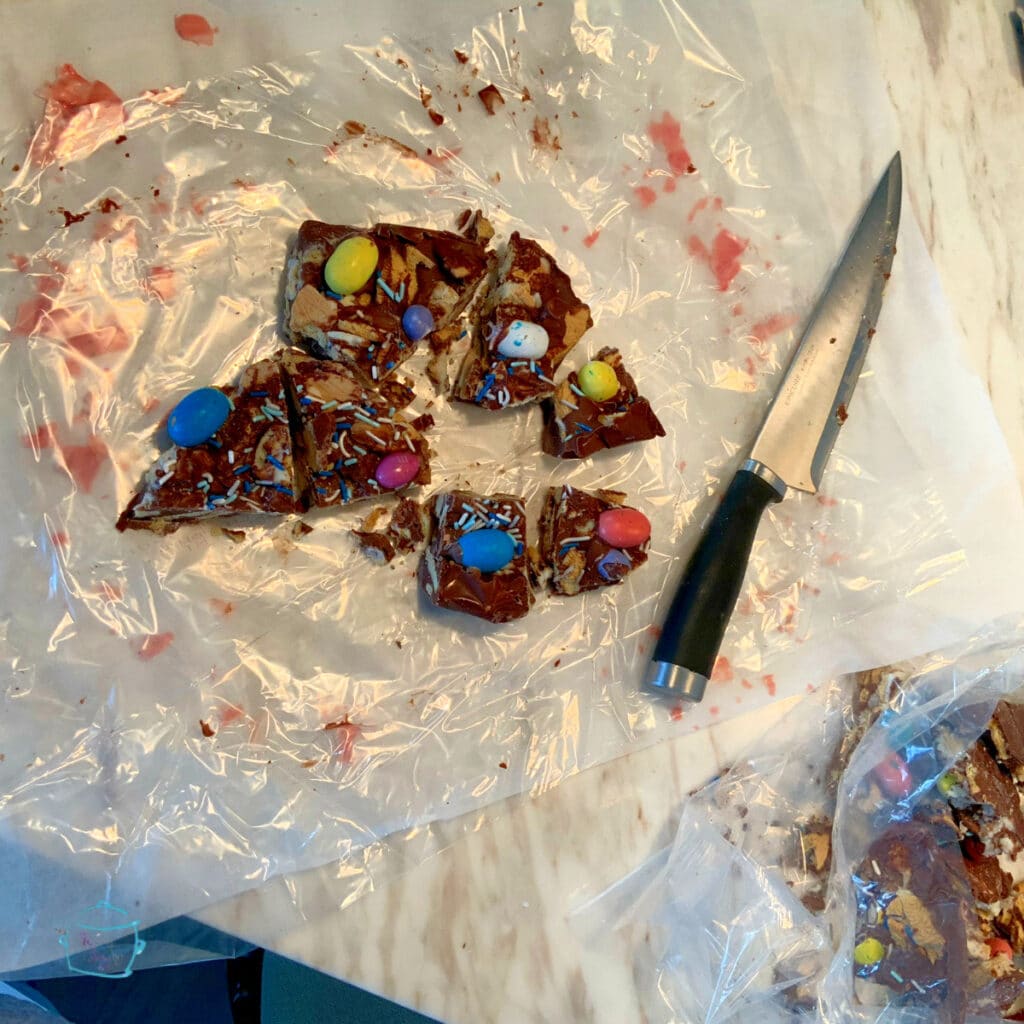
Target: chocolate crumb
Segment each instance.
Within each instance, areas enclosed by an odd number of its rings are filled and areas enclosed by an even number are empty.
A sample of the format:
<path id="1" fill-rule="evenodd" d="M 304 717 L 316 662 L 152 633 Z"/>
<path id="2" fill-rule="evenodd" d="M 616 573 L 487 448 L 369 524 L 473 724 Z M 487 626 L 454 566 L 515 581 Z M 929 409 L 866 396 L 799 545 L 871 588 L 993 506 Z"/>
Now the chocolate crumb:
<path id="1" fill-rule="evenodd" d="M 469 58 L 467 54 L 461 51 L 457 50 L 453 50 L 454 55 L 456 59 L 459 63 L 464 65 L 468 62 Z"/>
<path id="2" fill-rule="evenodd" d="M 557 668 L 559 667 L 561 663 L 561 659 L 559 658 L 560 659 L 556 659 L 554 663 L 554 667 Z"/>
<path id="3" fill-rule="evenodd" d="M 343 127 L 347 135 L 352 136 L 356 136 L 364 134 L 366 131 L 366 125 L 356 120 L 348 120 L 344 122 Z"/>
<path id="4" fill-rule="evenodd" d="M 293 527 L 292 532 L 295 537 L 307 535 L 314 532 L 314 528 L 303 521 L 299 520 Z"/>
<path id="5" fill-rule="evenodd" d="M 508 766 L 507 762 L 503 761 L 498 763 L 499 768 L 507 770 Z"/>
<path id="6" fill-rule="evenodd" d="M 211 738 L 215 735 L 215 731 L 205 720 L 200 720 L 199 722 L 202 731 L 202 735 L 207 738 Z"/>
<path id="7" fill-rule="evenodd" d="M 101 200 L 99 205 L 100 211 L 105 214 L 109 214 L 122 208 L 116 201 L 109 197 L 106 197 Z"/>
<path id="8" fill-rule="evenodd" d="M 246 534 L 244 530 L 240 530 L 221 528 L 222 533 L 235 543 L 240 543 L 245 540 Z"/>
<path id="9" fill-rule="evenodd" d="M 497 112 L 498 108 L 504 106 L 504 99 L 498 89 L 492 84 L 490 84 L 479 90 L 477 94 L 481 102 L 490 116 L 494 116 Z"/>
<path id="10" fill-rule="evenodd" d="M 120 134 L 115 140 L 115 145 L 119 145 L 127 141 L 127 134 Z"/>
<path id="11" fill-rule="evenodd" d="M 551 132 L 550 121 L 545 117 L 536 116 L 531 131 L 531 136 L 535 145 L 539 149 L 546 149 L 554 153 L 562 149 L 559 138 Z"/>
<path id="12" fill-rule="evenodd" d="M 845 423 L 848 418 L 848 413 L 845 404 L 840 404 L 837 409 L 836 414 L 837 419 L 840 424 Z"/>
<path id="13" fill-rule="evenodd" d="M 75 214 L 59 206 L 58 212 L 62 214 L 64 218 L 64 227 L 67 228 L 73 224 L 82 222 L 88 215 L 88 210 L 79 214 Z"/>

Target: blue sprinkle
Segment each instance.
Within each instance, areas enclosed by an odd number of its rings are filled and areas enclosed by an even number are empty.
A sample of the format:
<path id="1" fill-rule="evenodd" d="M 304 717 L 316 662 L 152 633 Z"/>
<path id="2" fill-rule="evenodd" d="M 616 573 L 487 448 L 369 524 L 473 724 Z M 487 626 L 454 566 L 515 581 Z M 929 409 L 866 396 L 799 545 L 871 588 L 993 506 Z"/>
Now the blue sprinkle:
<path id="1" fill-rule="evenodd" d="M 283 493 L 291 497 L 294 497 L 294 493 L 291 489 L 285 486 L 280 484 L 276 484 L 275 489 L 281 493 Z"/>
<path id="2" fill-rule="evenodd" d="M 313 404 L 313 400 L 307 396 L 303 396 L 300 400 L 300 404 L 305 405 L 309 405 Z"/>
<path id="3" fill-rule="evenodd" d="M 222 448 L 222 443 L 215 438 L 211 437 L 207 443 L 211 446 L 217 449 Z"/>
<path id="4" fill-rule="evenodd" d="M 385 365 L 386 370 L 390 370 L 394 368 L 396 364 L 395 361 L 388 361 Z"/>
<path id="5" fill-rule="evenodd" d="M 251 391 L 250 394 L 253 397 L 269 397 L 269 392 L 265 391 Z"/>
<path id="6" fill-rule="evenodd" d="M 485 377 L 481 388 L 473 401 L 479 403 L 491 389 L 496 379 L 495 374 L 489 372 Z"/>
<path id="7" fill-rule="evenodd" d="M 248 480 L 243 482 L 243 491 L 246 493 L 250 493 L 253 488 L 251 483 Z"/>
<path id="8" fill-rule="evenodd" d="M 338 459 L 334 465 L 334 469 L 336 472 L 340 472 L 345 463 L 342 459 Z"/>
<path id="9" fill-rule="evenodd" d="M 593 432 L 593 428 L 583 423 L 578 423 L 578 428 L 583 431 L 588 433 Z"/>
<path id="10" fill-rule="evenodd" d="M 284 464 L 279 461 L 276 457 L 267 455 L 267 461 L 277 468 L 283 471 L 285 470 Z"/>
<path id="11" fill-rule="evenodd" d="M 316 475 L 320 478 L 331 478 L 335 475 L 330 471 L 319 471 Z"/>
<path id="12" fill-rule="evenodd" d="M 338 421 L 336 423 L 336 432 L 347 430 L 351 430 L 353 425 L 351 423 Z"/>
<path id="13" fill-rule="evenodd" d="M 234 475 L 238 476 L 252 468 L 251 465 L 247 464 L 238 467 L 234 469 Z"/>
<path id="14" fill-rule="evenodd" d="M 401 283 L 398 293 L 394 292 L 386 283 L 378 273 L 377 282 L 379 286 L 395 303 L 402 303 L 405 293 L 405 281 Z"/>
<path id="15" fill-rule="evenodd" d="M 324 291 L 327 296 L 337 301 L 341 301 L 343 297 L 340 295 L 325 287 Z"/>
<path id="16" fill-rule="evenodd" d="M 351 458 L 344 461 L 343 466 L 349 466 L 354 465 L 358 463 L 358 459 L 354 458 Z"/>
<path id="17" fill-rule="evenodd" d="M 363 407 L 367 413 L 371 416 L 377 416 L 377 411 L 375 407 L 368 405 Z"/>
<path id="18" fill-rule="evenodd" d="M 348 502 L 351 497 L 351 493 L 345 481 L 340 479 L 340 485 L 341 493 L 343 501 Z"/>
<path id="19" fill-rule="evenodd" d="M 317 485 L 315 489 L 319 495 L 325 496 L 329 493 L 327 490 Z"/>

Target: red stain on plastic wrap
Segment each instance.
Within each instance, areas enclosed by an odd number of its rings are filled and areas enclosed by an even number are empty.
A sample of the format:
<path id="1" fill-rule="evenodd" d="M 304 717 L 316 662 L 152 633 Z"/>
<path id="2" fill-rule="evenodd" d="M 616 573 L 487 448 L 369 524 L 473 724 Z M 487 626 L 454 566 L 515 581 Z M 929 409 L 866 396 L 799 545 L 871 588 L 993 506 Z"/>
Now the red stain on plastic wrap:
<path id="1" fill-rule="evenodd" d="M 175 31 L 182 40 L 201 46 L 213 46 L 215 34 L 218 29 L 210 25 L 206 18 L 197 14 L 183 14 L 175 16 L 174 22 Z"/>
<path id="2" fill-rule="evenodd" d="M 99 211 L 104 214 L 110 214 L 121 209 L 120 204 L 110 197 L 104 197 L 99 204 Z"/>
<path id="3" fill-rule="evenodd" d="M 9 253 L 8 258 L 16 270 L 21 273 L 25 273 L 28 269 L 30 261 L 26 255 L 14 253 Z"/>
<path id="4" fill-rule="evenodd" d="M 64 531 L 55 531 L 50 534 L 50 540 L 55 546 L 62 547 L 67 547 L 70 543 L 70 536 Z"/>
<path id="5" fill-rule="evenodd" d="M 58 448 L 64 467 L 78 488 L 85 493 L 90 493 L 100 471 L 109 459 L 109 450 L 103 441 L 93 434 L 89 434 L 84 444 L 59 443 Z"/>
<path id="6" fill-rule="evenodd" d="M 713 716 L 719 715 L 720 711 L 719 707 L 715 706 L 710 706 L 708 709 L 709 713 Z"/>
<path id="7" fill-rule="evenodd" d="M 670 714 L 672 721 L 680 721 L 683 719 L 684 711 L 682 704 L 677 704 L 671 709 Z"/>
<path id="8" fill-rule="evenodd" d="M 818 494 L 816 499 L 819 505 L 826 507 L 833 507 L 838 506 L 839 502 L 837 499 L 823 494 Z"/>
<path id="9" fill-rule="evenodd" d="M 834 567 L 840 565 L 844 560 L 844 556 L 837 552 L 833 552 L 824 562 L 825 566 Z"/>
<path id="10" fill-rule="evenodd" d="M 774 675 L 770 674 L 762 676 L 762 681 L 769 695 L 773 697 L 776 695 L 777 687 Z"/>
<path id="11" fill-rule="evenodd" d="M 767 340 L 787 329 L 797 322 L 797 317 L 789 314 L 774 314 L 758 322 L 751 327 L 750 332 L 752 342 L 760 359 L 767 359 Z"/>
<path id="12" fill-rule="evenodd" d="M 210 197 L 202 195 L 194 191 L 190 194 L 190 206 L 194 214 L 198 217 L 203 217 L 210 202 Z"/>
<path id="13" fill-rule="evenodd" d="M 233 602 L 223 599 L 214 597 L 209 599 L 210 607 L 219 614 L 226 617 L 234 611 L 234 606 Z"/>
<path id="14" fill-rule="evenodd" d="M 58 67 L 55 80 L 44 85 L 37 94 L 46 101 L 43 117 L 29 147 L 28 162 L 41 168 L 56 162 L 65 163 L 88 156 L 104 143 L 118 136 L 126 119 L 121 98 L 105 82 L 86 80 L 70 63 Z"/>
<path id="15" fill-rule="evenodd" d="M 648 208 L 654 204 L 657 198 L 656 192 L 651 188 L 647 186 L 638 186 L 633 189 L 634 194 L 642 208 Z"/>
<path id="16" fill-rule="evenodd" d="M 362 734 L 362 727 L 355 723 L 350 721 L 347 714 L 340 721 L 327 723 L 323 728 L 328 731 L 337 731 L 336 746 L 336 755 L 342 763 L 347 764 L 352 763 L 355 744 Z"/>
<path id="17" fill-rule="evenodd" d="M 436 169 L 445 167 L 448 162 L 458 157 L 462 150 L 461 146 L 452 148 L 444 148 L 436 150 L 429 148 L 419 157 L 424 163 Z"/>
<path id="18" fill-rule="evenodd" d="M 737 236 L 725 229 L 721 229 L 714 238 L 710 250 L 698 236 L 690 236 L 686 242 L 690 254 L 700 259 L 708 265 L 715 277 L 720 291 L 726 291 L 741 269 L 740 257 L 749 245 L 749 240 Z"/>
<path id="19" fill-rule="evenodd" d="M 652 624 L 647 627 L 646 631 L 648 635 L 658 640 L 662 636 L 663 630 L 662 626 L 657 624 Z"/>
<path id="20" fill-rule="evenodd" d="M 717 656 L 712 672 L 711 677 L 711 682 L 729 682 L 733 680 L 734 676 L 733 670 L 730 662 L 728 658 L 724 656 Z"/>
<path id="21" fill-rule="evenodd" d="M 146 399 L 142 406 L 142 413 L 149 414 L 159 407 L 161 403 L 160 399 L 155 397 L 151 397 Z"/>
<path id="22" fill-rule="evenodd" d="M 227 704 L 219 713 L 219 720 L 222 727 L 226 726 L 246 716 L 242 708 L 232 704 Z"/>
<path id="23" fill-rule="evenodd" d="M 45 449 L 55 448 L 57 442 L 56 427 L 50 423 L 42 423 L 34 431 L 21 435 L 20 440 L 23 447 L 29 448 L 36 452 Z"/>
<path id="24" fill-rule="evenodd" d="M 595 244 L 599 237 L 602 229 L 595 229 L 595 230 L 583 238 L 583 243 L 585 247 L 590 248 Z"/>
<path id="25" fill-rule="evenodd" d="M 664 151 L 671 171 L 677 176 L 694 173 L 696 170 L 682 137 L 680 123 L 666 111 L 660 121 L 651 122 L 648 126 L 648 133 L 653 143 Z"/>
<path id="26" fill-rule="evenodd" d="M 744 678 L 740 680 L 740 685 L 745 689 L 753 689 L 753 685 L 748 679 Z"/>
<path id="27" fill-rule="evenodd" d="M 154 266 L 149 269 L 143 282 L 144 290 L 149 294 L 154 296 L 164 302 L 170 301 L 177 293 L 177 287 L 174 269 L 163 266 Z"/>
<path id="28" fill-rule="evenodd" d="M 165 632 L 148 635 L 136 644 L 136 653 L 139 658 L 146 661 L 151 660 L 161 654 L 170 646 L 174 639 L 174 632 Z"/>

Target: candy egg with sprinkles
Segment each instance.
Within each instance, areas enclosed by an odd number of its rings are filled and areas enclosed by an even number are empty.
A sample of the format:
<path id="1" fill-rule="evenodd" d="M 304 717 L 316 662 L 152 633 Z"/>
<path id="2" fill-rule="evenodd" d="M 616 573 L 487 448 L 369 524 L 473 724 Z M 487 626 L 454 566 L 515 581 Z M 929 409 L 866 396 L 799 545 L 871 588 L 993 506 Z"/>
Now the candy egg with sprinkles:
<path id="1" fill-rule="evenodd" d="M 167 426 L 169 436 L 176 445 L 183 447 L 194 447 L 210 440 L 227 419 L 232 407 L 230 399 L 221 390 L 211 387 L 205 387 L 196 390 L 185 396 L 170 413 Z"/>
<path id="2" fill-rule="evenodd" d="M 465 534 L 446 552 L 454 561 L 466 568 L 474 568 L 483 573 L 493 573 L 501 570 L 512 561 L 516 554 L 516 543 L 508 532 L 494 528 L 483 528 Z"/>
<path id="3" fill-rule="evenodd" d="M 548 333 L 543 326 L 523 320 L 516 320 L 511 322 L 497 346 L 497 353 L 505 358 L 533 360 L 541 359 L 547 352 L 550 341 Z"/>
<path id="4" fill-rule="evenodd" d="M 324 266 L 324 282 L 329 290 L 340 296 L 348 295 L 358 291 L 369 281 L 376 269 L 379 259 L 378 247 L 372 239 L 364 236 L 355 236 L 343 240 L 335 249 Z"/>
<path id="5" fill-rule="evenodd" d="M 585 396 L 595 402 L 604 402 L 615 396 L 619 390 L 619 381 L 613 367 L 603 360 L 592 360 L 584 365 L 578 372 L 578 385 Z"/>

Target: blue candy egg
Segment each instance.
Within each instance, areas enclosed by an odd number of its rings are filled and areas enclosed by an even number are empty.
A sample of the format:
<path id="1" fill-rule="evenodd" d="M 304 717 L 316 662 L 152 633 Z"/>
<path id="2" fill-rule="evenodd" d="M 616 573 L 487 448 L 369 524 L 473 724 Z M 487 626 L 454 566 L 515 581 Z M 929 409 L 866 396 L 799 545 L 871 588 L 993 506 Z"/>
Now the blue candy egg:
<path id="1" fill-rule="evenodd" d="M 542 358 L 547 352 L 550 340 L 547 331 L 541 325 L 521 320 L 515 320 L 509 324 L 504 336 L 497 345 L 497 353 L 505 358 L 533 360 Z"/>
<path id="2" fill-rule="evenodd" d="M 434 330 L 435 322 L 433 316 L 429 309 L 422 305 L 411 305 L 404 311 L 401 322 L 403 330 L 409 339 L 413 341 L 418 341 Z"/>
<path id="3" fill-rule="evenodd" d="M 449 548 L 448 554 L 456 562 L 466 568 L 475 568 L 484 573 L 494 573 L 505 567 L 514 558 L 516 551 L 516 541 L 507 533 L 499 529 L 485 528 L 465 534 Z"/>
<path id="4" fill-rule="evenodd" d="M 189 393 L 176 405 L 170 414 L 167 427 L 170 438 L 176 445 L 184 447 L 193 447 L 208 441 L 225 422 L 231 410 L 231 403 L 225 394 L 216 388 L 205 387 Z"/>

